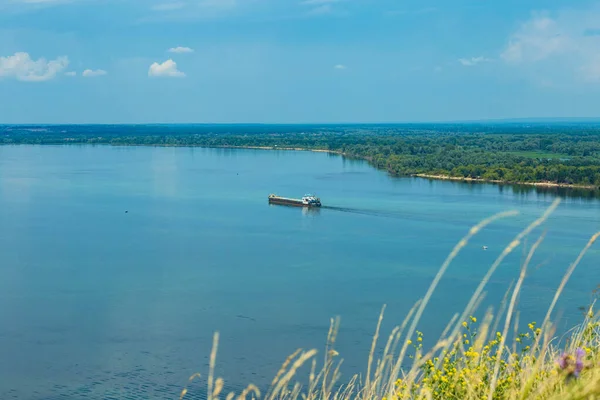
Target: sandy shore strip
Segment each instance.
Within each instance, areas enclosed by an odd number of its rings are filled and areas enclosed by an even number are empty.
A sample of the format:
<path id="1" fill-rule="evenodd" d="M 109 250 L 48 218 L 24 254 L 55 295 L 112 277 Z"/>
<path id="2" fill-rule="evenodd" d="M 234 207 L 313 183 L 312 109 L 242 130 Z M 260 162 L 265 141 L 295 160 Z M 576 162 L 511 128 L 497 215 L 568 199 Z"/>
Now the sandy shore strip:
<path id="1" fill-rule="evenodd" d="M 466 182 L 485 183 L 520 185 L 524 185 L 542 187 L 549 187 L 566 188 L 577 189 L 598 190 L 599 188 L 593 185 L 578 185 L 549 182 L 515 182 L 499 180 L 488 180 L 479 178 L 463 177 L 456 177 L 444 175 L 420 174 L 414 174 L 413 176 L 422 178 L 440 180 L 446 180 Z"/>
<path id="2" fill-rule="evenodd" d="M 322 153 L 328 153 L 332 154 L 343 155 L 343 153 L 338 151 L 323 149 L 317 149 L 299 148 L 289 147 L 267 146 L 215 146 L 212 148 L 219 148 L 242 149 L 247 149 L 270 150 L 274 150 L 297 151 L 306 151 Z"/>

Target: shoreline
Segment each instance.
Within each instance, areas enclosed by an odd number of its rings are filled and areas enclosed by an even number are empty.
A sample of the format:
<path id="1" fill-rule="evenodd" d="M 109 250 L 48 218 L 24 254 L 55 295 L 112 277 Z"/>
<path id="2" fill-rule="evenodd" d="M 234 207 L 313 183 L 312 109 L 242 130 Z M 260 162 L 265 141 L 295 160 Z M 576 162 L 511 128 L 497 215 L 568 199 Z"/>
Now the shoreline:
<path id="1" fill-rule="evenodd" d="M 471 183 L 483 183 L 503 185 L 515 185 L 530 186 L 548 188 L 556 188 L 575 189 L 595 191 L 600 190 L 600 188 L 593 185 L 578 185 L 550 182 L 515 182 L 499 180 L 491 180 L 479 178 L 463 177 L 457 177 L 446 175 L 441 175 L 421 173 L 406 175 L 408 176 L 434 180 L 441 180 Z M 347 156 L 343 152 L 323 149 L 296 148 L 288 147 L 260 146 L 219 146 L 218 148 L 252 149 L 265 150 L 305 151 L 334 154 L 342 156 Z M 369 162 L 367 158 L 362 158 L 362 160 Z"/>
<path id="2" fill-rule="evenodd" d="M 303 148 L 287 147 L 265 146 L 214 146 L 208 148 L 217 148 L 240 149 L 244 149 L 267 150 L 273 150 L 296 151 L 305 151 L 321 153 L 326 153 L 340 155 L 344 156 L 344 153 L 338 151 L 323 149 L 315 149 Z"/>
<path id="3" fill-rule="evenodd" d="M 515 182 L 499 180 L 489 180 L 480 178 L 462 177 L 455 177 L 446 175 L 424 174 L 413 174 L 412 176 L 422 178 L 436 180 L 444 180 L 465 182 L 472 183 L 489 183 L 505 185 L 520 185 L 540 187 L 551 188 L 583 189 L 586 190 L 599 190 L 599 188 L 593 185 L 578 185 L 549 182 Z"/>
<path id="4" fill-rule="evenodd" d="M 512 185 L 529 186 L 547 188 L 558 188 L 593 191 L 599 191 L 600 187 L 593 185 L 579 185 L 549 182 L 517 182 L 466 177 L 458 177 L 446 175 L 419 173 L 407 175 L 400 175 L 394 174 L 386 169 L 378 168 L 372 165 L 375 169 L 385 171 L 392 176 L 403 177 L 414 177 L 433 180 L 463 182 L 468 183 L 482 183 L 502 185 Z M 319 153 L 335 154 L 344 157 L 351 157 L 340 151 L 324 149 L 315 149 L 296 147 L 258 146 L 239 146 L 225 145 L 203 146 L 195 146 L 160 144 L 136 144 L 84 143 L 83 145 L 133 146 L 136 147 L 197 147 L 202 148 L 225 149 L 275 150 L 290 151 L 305 151 Z M 78 143 L 57 143 L 58 146 L 80 144 Z M 369 159 L 361 157 L 353 157 L 359 159 L 370 163 Z M 36 144 L 43 146 L 47 144 Z"/>

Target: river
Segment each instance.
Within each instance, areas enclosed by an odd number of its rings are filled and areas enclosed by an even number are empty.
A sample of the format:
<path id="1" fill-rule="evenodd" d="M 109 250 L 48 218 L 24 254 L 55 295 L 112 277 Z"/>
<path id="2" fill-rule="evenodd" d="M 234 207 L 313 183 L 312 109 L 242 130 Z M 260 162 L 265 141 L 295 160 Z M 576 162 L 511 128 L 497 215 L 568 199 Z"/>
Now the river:
<path id="1" fill-rule="evenodd" d="M 213 332 L 220 331 L 218 371 L 233 389 L 250 382 L 268 384 L 285 357 L 299 347 L 323 349 L 331 316 L 342 317 L 337 350 L 345 360 L 344 373 L 365 372 L 368 351 L 381 306 L 387 304 L 382 336 L 400 323 L 413 304 L 422 297 L 442 262 L 461 237 L 478 221 L 500 211 L 517 210 L 520 215 L 496 222 L 476 236 L 453 262 L 426 310 L 419 327 L 430 345 L 454 313 L 462 310 L 488 267 L 518 232 L 543 213 L 556 197 L 552 194 L 493 185 L 392 177 L 361 162 L 321 153 L 286 151 L 90 146 L 0 146 L 0 383 L 1 399 L 174 399 L 193 372 L 206 373 Z M 545 225 L 530 236 L 528 246 L 545 230 L 546 238 L 534 258 L 519 303 L 520 321 L 541 320 L 562 275 L 593 233 L 600 229 L 600 200 L 567 196 Z M 578 307 L 587 305 L 600 279 L 598 245 L 587 254 L 571 278 L 557 310 L 561 327 L 571 326 L 582 320 Z M 478 315 L 489 305 L 496 305 L 517 276 L 524 255 L 522 246 L 506 259 L 491 281 Z M 319 196 L 325 207 L 313 211 L 267 204 L 268 193 L 298 198 L 309 191 Z"/>

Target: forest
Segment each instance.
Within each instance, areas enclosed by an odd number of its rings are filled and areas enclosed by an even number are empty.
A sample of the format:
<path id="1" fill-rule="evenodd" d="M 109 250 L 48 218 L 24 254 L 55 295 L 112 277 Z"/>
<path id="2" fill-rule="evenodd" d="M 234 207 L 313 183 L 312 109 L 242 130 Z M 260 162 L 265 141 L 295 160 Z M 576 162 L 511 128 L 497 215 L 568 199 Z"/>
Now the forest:
<path id="1" fill-rule="evenodd" d="M 289 149 L 322 150 L 353 158 L 366 160 L 377 168 L 383 169 L 394 175 L 411 176 L 420 174 L 511 183 L 548 183 L 595 188 L 600 188 L 600 124 L 437 124 L 371 125 L 271 125 L 249 124 L 245 125 L 102 125 L 0 126 L 0 144 L 61 144 L 226 147 L 260 147 L 276 149 Z"/>

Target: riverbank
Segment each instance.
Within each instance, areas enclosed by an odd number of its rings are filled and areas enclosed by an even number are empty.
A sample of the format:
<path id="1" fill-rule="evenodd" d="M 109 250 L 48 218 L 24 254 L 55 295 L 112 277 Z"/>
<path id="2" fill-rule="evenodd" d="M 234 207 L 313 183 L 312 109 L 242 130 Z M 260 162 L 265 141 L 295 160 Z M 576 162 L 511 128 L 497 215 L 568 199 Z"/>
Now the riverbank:
<path id="1" fill-rule="evenodd" d="M 510 185 L 520 185 L 550 188 L 560 188 L 586 190 L 600 190 L 599 187 L 592 185 L 579 185 L 551 182 L 545 182 L 541 181 L 535 182 L 517 182 L 505 180 L 497 180 L 477 178 L 467 177 L 458 177 L 447 175 L 430 174 L 422 173 L 417 173 L 410 176 L 434 180 L 444 180 L 473 183 L 488 183 Z M 323 149 L 317 149 L 294 147 L 262 146 L 219 146 L 218 148 L 249 149 L 270 150 L 299 151 L 307 151 L 321 153 L 335 154 L 345 157 L 349 157 L 345 153 L 338 151 Z M 371 160 L 367 158 L 360 158 L 363 160 L 371 163 Z"/>
<path id="2" fill-rule="evenodd" d="M 433 179 L 560 188 L 597 191 L 600 186 L 600 138 L 589 131 L 572 130 L 564 127 L 553 128 L 546 132 L 531 132 L 522 128 L 503 131 L 491 126 L 487 129 L 478 128 L 475 132 L 468 126 L 439 127 L 395 126 L 255 126 L 197 126 L 193 125 L 169 126 L 133 126 L 121 125 L 107 126 L 75 125 L 55 127 L 44 126 L 44 131 L 31 131 L 32 127 L 0 129 L 0 144 L 91 144 L 95 145 L 189 147 L 306 151 L 334 154 L 367 161 L 373 166 L 396 176 L 427 176 Z"/>
<path id="3" fill-rule="evenodd" d="M 268 146 L 215 146 L 213 148 L 241 149 L 247 149 L 268 150 L 272 150 L 295 151 L 307 151 L 321 153 L 326 153 L 340 155 L 345 156 L 345 154 L 339 151 L 330 150 L 324 149 L 317 149 L 294 147 L 290 147 Z"/>
<path id="4" fill-rule="evenodd" d="M 478 178 L 464 177 L 457 177 L 444 175 L 422 174 L 415 174 L 412 176 L 423 178 L 437 180 L 445 180 L 478 183 L 510 184 L 513 185 L 523 185 L 540 187 L 557 188 L 583 189 L 588 190 L 599 190 L 599 188 L 593 185 L 580 185 L 566 184 L 551 182 L 517 182 L 498 180 L 490 180 Z"/>

